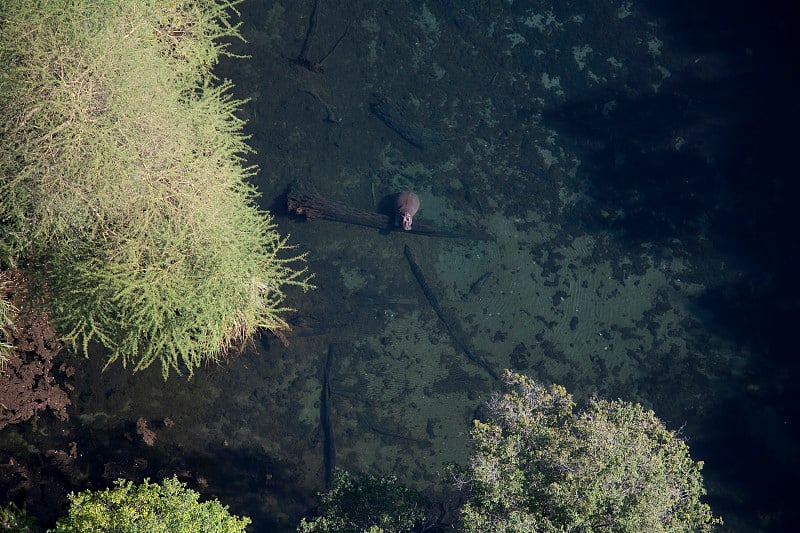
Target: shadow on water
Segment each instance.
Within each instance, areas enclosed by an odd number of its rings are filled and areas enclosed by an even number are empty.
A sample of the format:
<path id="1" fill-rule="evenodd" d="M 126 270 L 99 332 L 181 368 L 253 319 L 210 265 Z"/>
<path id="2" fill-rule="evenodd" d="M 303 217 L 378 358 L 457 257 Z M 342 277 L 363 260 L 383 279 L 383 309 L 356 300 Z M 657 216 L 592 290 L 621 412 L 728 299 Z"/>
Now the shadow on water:
<path id="1" fill-rule="evenodd" d="M 52 527 L 56 519 L 66 514 L 67 493 L 87 489 L 100 490 L 120 478 L 139 483 L 146 478 L 155 481 L 174 476 L 201 495 L 202 501 L 216 498 L 229 507 L 232 514 L 250 517 L 259 531 L 289 531 L 313 505 L 312 493 L 299 477 L 297 462 L 276 459 L 266 448 L 273 442 L 293 437 L 294 429 L 274 429 L 285 425 L 273 404 L 270 416 L 277 420 L 266 420 L 258 405 L 267 401 L 269 383 L 261 379 L 261 363 L 254 354 L 242 354 L 237 363 L 252 366 L 246 373 L 251 379 L 239 377 L 228 380 L 226 367 L 201 369 L 191 381 L 174 376 L 164 383 L 157 368 L 148 369 L 135 375 L 116 365 L 102 372 L 98 357 L 83 368 L 85 383 L 77 384 L 82 396 L 74 398 L 70 421 L 61 422 L 46 413 L 35 428 L 24 425 L 5 429 L 0 468 L 0 485 L 11 498 L 39 519 L 43 527 Z M 153 433 L 149 444 L 137 424 L 143 418 Z M 250 409 L 245 409 L 237 397 L 246 398 Z M 219 395 L 219 387 L 227 387 L 225 394 Z M 247 425 L 246 435 L 240 431 Z M 253 385 L 261 388 L 248 391 Z"/>
<path id="2" fill-rule="evenodd" d="M 714 211 L 720 185 L 719 170 L 709 167 L 702 154 L 675 150 L 673 134 L 686 124 L 717 116 L 713 111 L 687 111 L 687 99 L 673 94 L 626 96 L 622 93 L 605 92 L 590 100 L 571 101 L 543 115 L 548 124 L 556 129 L 582 153 L 582 165 L 591 176 L 587 192 L 593 201 L 593 210 L 579 214 L 587 226 L 612 231 L 632 250 L 645 241 L 668 247 L 673 240 L 696 241 L 703 229 L 704 217 Z M 614 102 L 613 109 L 604 114 L 597 111 L 609 102 Z"/>
<path id="3" fill-rule="evenodd" d="M 706 385 L 719 391 L 708 412 L 696 415 L 703 434 L 691 441 L 694 454 L 730 468 L 717 468 L 705 475 L 712 488 L 711 506 L 720 514 L 754 511 L 748 527 L 782 531 L 797 523 L 793 494 L 800 471 L 796 453 L 800 442 L 798 381 L 800 373 L 795 329 L 800 319 L 800 293 L 796 271 L 800 257 L 797 215 L 798 184 L 796 168 L 798 105 L 792 80 L 796 78 L 798 48 L 789 35 L 792 8 L 777 2 L 755 9 L 725 2 L 647 2 L 647 8 L 663 22 L 674 41 L 670 45 L 694 57 L 683 72 L 674 73 L 654 96 L 605 90 L 581 101 L 569 101 L 544 115 L 547 122 L 584 154 L 582 169 L 590 176 L 589 193 L 597 208 L 580 214 L 586 224 L 612 231 L 626 248 L 637 251 L 642 243 L 653 243 L 675 254 L 688 253 L 696 267 L 691 275 L 707 289 L 691 303 L 702 328 L 719 333 L 753 354 L 742 371 Z M 727 259 L 739 265 L 737 274 L 715 279 L 713 265 Z"/>

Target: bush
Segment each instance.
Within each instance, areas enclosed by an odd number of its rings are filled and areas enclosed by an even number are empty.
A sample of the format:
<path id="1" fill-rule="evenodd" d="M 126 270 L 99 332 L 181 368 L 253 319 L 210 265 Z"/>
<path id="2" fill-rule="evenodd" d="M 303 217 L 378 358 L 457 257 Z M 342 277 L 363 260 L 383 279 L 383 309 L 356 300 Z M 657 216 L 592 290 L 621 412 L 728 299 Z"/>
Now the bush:
<path id="1" fill-rule="evenodd" d="M 44 0 L 4 0 L 0 6 L 0 129 L 3 145 L 0 151 L 0 251 L 18 259 L 28 278 L 39 280 L 65 337 L 85 353 L 92 341 L 109 348 L 109 363 L 118 360 L 138 371 L 159 360 L 165 379 L 170 370 L 191 372 L 202 363 L 216 360 L 229 348 L 243 343 L 258 327 L 277 331 L 288 327 L 282 317 L 286 286 L 310 287 L 300 256 L 284 257 L 288 241 L 277 233 L 270 216 L 255 207 L 255 190 L 248 181 L 256 171 L 242 160 L 249 150 L 236 111 L 240 103 L 229 96 L 230 82 L 216 83 L 211 70 L 227 46 L 221 41 L 240 36 L 231 19 L 236 0 L 127 0 L 55 2 Z"/>
<path id="2" fill-rule="evenodd" d="M 0 374 L 4 369 L 9 357 L 13 354 L 14 348 L 10 343 L 10 337 L 6 329 L 12 325 L 16 312 L 16 310 L 8 297 L 8 290 L 10 282 L 6 277 L 4 272 L 0 270 Z"/>
<path id="3" fill-rule="evenodd" d="M 399 533 L 410 531 L 425 520 L 425 503 L 423 498 L 413 490 L 399 484 L 394 476 L 380 478 L 370 475 L 357 478 L 342 470 L 336 470 L 332 488 L 326 492 L 320 494 L 320 515 L 309 522 L 303 519 L 297 531 L 301 533 Z"/>
<path id="4" fill-rule="evenodd" d="M 485 423 L 476 421 L 472 433 L 475 449 L 462 486 L 469 489 L 467 500 L 460 511 L 464 529 L 469 532 L 552 532 L 571 531 L 650 532 L 709 531 L 722 520 L 714 518 L 708 505 L 699 500 L 705 493 L 701 475 L 702 463 L 691 460 L 686 443 L 662 424 L 653 413 L 638 405 L 619 401 L 591 400 L 583 410 L 576 412 L 572 397 L 560 386 L 545 387 L 525 377 L 507 371 L 505 375 L 506 392 L 490 401 L 490 420 Z"/>
<path id="5" fill-rule="evenodd" d="M 39 533 L 41 530 L 32 518 L 28 517 L 26 511 L 17 507 L 12 501 L 0 507 L 0 533 Z"/>
<path id="6" fill-rule="evenodd" d="M 117 480 L 114 488 L 101 491 L 88 490 L 77 494 L 70 494 L 68 515 L 59 519 L 50 533 L 94 533 L 101 531 L 124 533 L 244 533 L 247 525 L 251 523 L 248 517 L 231 516 L 226 507 L 216 500 L 198 502 L 199 494 L 188 488 L 175 478 L 167 478 L 160 484 L 152 484 L 146 479 L 141 485 L 133 485 L 131 481 Z"/>

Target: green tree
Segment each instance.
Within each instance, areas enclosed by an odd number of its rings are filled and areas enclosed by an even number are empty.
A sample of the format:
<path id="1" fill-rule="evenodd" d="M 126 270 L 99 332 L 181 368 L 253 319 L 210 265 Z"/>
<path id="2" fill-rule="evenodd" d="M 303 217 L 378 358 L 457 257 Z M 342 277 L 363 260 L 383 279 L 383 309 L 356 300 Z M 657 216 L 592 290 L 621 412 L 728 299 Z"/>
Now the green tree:
<path id="1" fill-rule="evenodd" d="M 170 371 L 189 372 L 246 341 L 259 327 L 275 331 L 288 328 L 283 318 L 286 286 L 310 287 L 301 256 L 287 257 L 287 239 L 278 234 L 270 216 L 256 207 L 256 191 L 249 181 L 257 170 L 243 162 L 249 150 L 236 110 L 241 103 L 230 96 L 231 83 L 215 80 L 212 70 L 230 39 L 240 37 L 233 18 L 238 0 L 5 0 L 0 3 L 0 219 L 0 251 L 43 288 L 63 336 L 86 354 L 90 343 L 104 344 L 112 360 L 140 371 L 158 360 L 165 378 Z"/>
<path id="2" fill-rule="evenodd" d="M 332 487 L 324 493 L 320 494 L 320 515 L 310 521 L 303 519 L 298 529 L 298 533 L 397 533 L 408 532 L 425 521 L 425 499 L 415 491 L 398 483 L 396 476 L 380 477 L 370 475 L 355 477 L 345 471 L 336 469 Z"/>
<path id="3" fill-rule="evenodd" d="M 686 443 L 641 405 L 620 401 L 590 400 L 584 409 L 577 412 L 572 398 L 562 386 L 545 387 L 524 376 L 505 371 L 506 392 L 495 396 L 489 403 L 490 419 L 485 423 L 476 420 L 472 432 L 475 448 L 468 470 L 460 481 L 469 494 L 460 511 L 464 529 L 469 532 L 561 532 L 565 531 L 654 532 L 709 531 L 722 520 L 714 518 L 708 505 L 699 500 L 705 493 L 701 475 L 702 463 L 692 460 Z"/>
<path id="4" fill-rule="evenodd" d="M 70 494 L 68 515 L 59 519 L 49 533 L 95 533 L 100 531 L 122 533 L 244 533 L 247 525 L 251 523 L 249 518 L 230 515 L 226 506 L 221 505 L 218 500 L 199 502 L 199 494 L 175 478 L 169 478 L 160 483 L 150 483 L 148 479 L 138 486 L 129 481 L 117 480 L 114 488 L 97 491 L 88 490 L 77 494 Z"/>

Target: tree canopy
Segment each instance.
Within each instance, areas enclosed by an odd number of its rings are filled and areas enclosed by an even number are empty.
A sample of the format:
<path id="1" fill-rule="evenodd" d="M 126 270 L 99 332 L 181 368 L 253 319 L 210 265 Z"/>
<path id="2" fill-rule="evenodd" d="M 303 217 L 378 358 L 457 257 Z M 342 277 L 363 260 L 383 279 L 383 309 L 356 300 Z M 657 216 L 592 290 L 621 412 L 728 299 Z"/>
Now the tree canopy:
<path id="1" fill-rule="evenodd" d="M 310 520 L 303 519 L 298 529 L 298 533 L 401 533 L 408 532 L 425 521 L 425 499 L 415 491 L 400 484 L 395 476 L 379 477 L 373 475 L 355 476 L 345 471 L 336 469 L 332 486 L 328 491 L 320 494 L 320 507 L 318 516 Z"/>
<path id="2" fill-rule="evenodd" d="M 486 422 L 475 421 L 472 433 L 475 449 L 461 486 L 468 490 L 467 500 L 460 511 L 465 532 L 560 532 L 565 531 L 654 532 L 709 531 L 721 520 L 714 517 L 709 506 L 700 500 L 705 492 L 701 475 L 702 463 L 691 460 L 688 445 L 676 432 L 668 430 L 652 411 L 628 402 L 592 399 L 581 410 L 562 386 L 546 387 L 524 376 L 506 371 L 504 392 L 493 397 L 489 404 L 490 417 Z"/>
<path id="3" fill-rule="evenodd" d="M 54 528 L 47 533 L 94 533 L 101 531 L 124 533 L 244 533 L 247 525 L 251 523 L 249 518 L 230 515 L 227 507 L 216 500 L 200 502 L 198 493 L 188 488 L 175 478 L 167 478 L 161 483 L 151 483 L 147 480 L 137 486 L 130 481 L 118 480 L 113 488 L 96 491 L 89 490 L 70 494 L 68 515 L 59 519 Z"/>

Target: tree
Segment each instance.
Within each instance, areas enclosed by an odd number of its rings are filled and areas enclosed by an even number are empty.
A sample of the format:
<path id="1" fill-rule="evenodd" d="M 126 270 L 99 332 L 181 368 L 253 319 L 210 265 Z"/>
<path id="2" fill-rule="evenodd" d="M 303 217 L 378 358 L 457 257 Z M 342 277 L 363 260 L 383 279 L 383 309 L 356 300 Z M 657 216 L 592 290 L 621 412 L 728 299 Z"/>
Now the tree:
<path id="1" fill-rule="evenodd" d="M 43 290 L 63 336 L 87 355 L 90 342 L 106 346 L 110 363 L 117 360 L 137 371 L 160 361 L 163 373 L 191 371 L 241 344 L 260 328 L 276 331 L 289 328 L 282 318 L 286 287 L 310 288 L 301 256 L 291 257 L 286 237 L 279 235 L 270 215 L 257 209 L 255 188 L 248 182 L 257 171 L 243 160 L 250 151 L 236 111 L 241 103 L 230 96 L 231 83 L 217 81 L 212 70 L 221 55 L 227 54 L 226 41 L 240 36 L 232 18 L 239 0 L 77 0 L 70 2 L 6 0 L 0 3 L 0 213 L 0 259 L 16 265 Z"/>
<path id="2" fill-rule="evenodd" d="M 593 399 L 581 411 L 576 411 L 573 399 L 562 386 L 545 387 L 524 376 L 506 371 L 504 378 L 506 391 L 493 397 L 489 404 L 490 417 L 487 422 L 475 421 L 472 436 L 475 446 L 469 467 L 460 481 L 468 491 L 467 500 L 460 510 L 465 532 L 557 532 L 565 531 L 654 532 L 709 531 L 722 520 L 713 517 L 709 506 L 699 500 L 705 493 L 701 475 L 702 463 L 691 460 L 687 444 L 675 432 L 667 430 L 654 413 L 637 404 Z"/>
<path id="3" fill-rule="evenodd" d="M 95 533 L 99 531 L 112 531 L 119 533 L 244 533 L 247 525 L 251 523 L 249 518 L 230 515 L 227 507 L 216 500 L 198 502 L 199 494 L 175 478 L 169 478 L 160 483 L 151 483 L 146 479 L 141 485 L 134 485 L 131 481 L 117 480 L 114 488 L 97 491 L 88 490 L 77 494 L 70 494 L 68 515 L 59 519 L 49 533 Z"/>
<path id="4" fill-rule="evenodd" d="M 303 519 L 298 529 L 298 533 L 401 533 L 410 531 L 425 520 L 425 499 L 415 491 L 398 483 L 395 476 L 381 477 L 370 475 L 355 477 L 345 471 L 337 469 L 334 474 L 333 486 L 328 491 L 320 494 L 320 515 L 310 521 Z"/>

